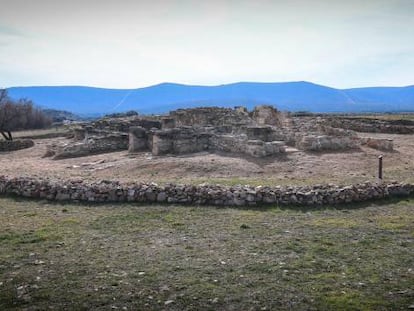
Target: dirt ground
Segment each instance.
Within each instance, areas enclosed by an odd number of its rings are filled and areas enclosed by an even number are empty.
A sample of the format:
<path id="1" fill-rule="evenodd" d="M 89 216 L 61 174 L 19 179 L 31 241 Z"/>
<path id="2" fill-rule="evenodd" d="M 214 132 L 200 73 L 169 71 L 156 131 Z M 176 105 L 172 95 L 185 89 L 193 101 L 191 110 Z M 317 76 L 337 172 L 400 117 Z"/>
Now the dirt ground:
<path id="1" fill-rule="evenodd" d="M 60 178 L 80 178 L 84 180 L 92 180 L 107 179 L 125 181 L 139 181 L 163 183 L 167 182 L 184 183 L 216 183 L 228 185 L 239 184 L 248 184 L 257 185 L 335 183 L 343 184 L 370 181 L 376 181 L 378 166 L 378 156 L 384 154 L 384 180 L 414 181 L 414 135 L 370 134 L 359 133 L 363 136 L 389 138 L 394 140 L 394 152 L 383 152 L 365 147 L 358 150 L 343 152 L 314 153 L 298 151 L 291 147 L 285 155 L 258 159 L 235 155 L 212 153 L 207 152 L 182 156 L 153 156 L 149 153 L 129 154 L 125 151 L 61 160 L 52 160 L 48 158 L 42 158 L 46 150 L 46 146 L 54 142 L 64 142 L 66 138 L 35 139 L 35 147 L 22 150 L 0 154 L 0 174 L 11 176 L 32 176 Z"/>

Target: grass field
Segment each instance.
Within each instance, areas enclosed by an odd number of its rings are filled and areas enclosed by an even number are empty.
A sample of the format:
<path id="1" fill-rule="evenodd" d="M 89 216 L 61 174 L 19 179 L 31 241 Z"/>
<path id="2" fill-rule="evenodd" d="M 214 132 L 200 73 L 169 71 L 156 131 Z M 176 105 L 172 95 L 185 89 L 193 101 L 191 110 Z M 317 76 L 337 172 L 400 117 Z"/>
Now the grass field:
<path id="1" fill-rule="evenodd" d="M 414 200 L 389 201 L 381 203 L 312 210 L 302 210 L 295 208 L 269 208 L 243 209 L 204 207 L 145 205 L 90 205 L 54 204 L 44 201 L 31 201 L 8 198 L 0 198 L 0 310 L 242 310 L 405 310 L 414 304 Z"/>

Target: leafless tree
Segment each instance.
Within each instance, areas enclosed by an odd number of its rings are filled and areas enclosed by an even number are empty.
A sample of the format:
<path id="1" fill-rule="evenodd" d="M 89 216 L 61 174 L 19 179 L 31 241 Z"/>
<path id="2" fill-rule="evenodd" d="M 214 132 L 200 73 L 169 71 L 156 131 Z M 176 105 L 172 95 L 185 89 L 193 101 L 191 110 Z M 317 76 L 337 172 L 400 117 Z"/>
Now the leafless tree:
<path id="1" fill-rule="evenodd" d="M 12 100 L 8 95 L 6 89 L 0 89 L 0 134 L 7 140 L 12 140 L 13 138 L 11 132 L 16 130 L 40 128 L 50 125 L 51 121 L 45 116 L 41 110 L 33 107 L 32 101 L 25 99 L 21 99 L 17 101 Z"/>

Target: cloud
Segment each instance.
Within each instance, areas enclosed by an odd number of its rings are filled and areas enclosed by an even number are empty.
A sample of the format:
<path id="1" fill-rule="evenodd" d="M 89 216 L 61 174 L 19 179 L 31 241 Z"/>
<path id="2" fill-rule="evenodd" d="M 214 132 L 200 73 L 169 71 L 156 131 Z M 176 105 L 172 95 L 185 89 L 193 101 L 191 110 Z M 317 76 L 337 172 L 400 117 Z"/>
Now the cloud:
<path id="1" fill-rule="evenodd" d="M 19 37 L 27 37 L 27 34 L 23 32 L 16 28 L 5 25 L 1 25 L 0 23 L 0 36 L 4 36 Z"/>
<path id="2" fill-rule="evenodd" d="M 408 56 L 414 54 L 414 1 L 408 0 L 345 1 L 265 0 L 214 0 L 208 1 L 180 0 L 160 1 L 129 0 L 121 1 L 109 0 L 71 1 L 39 0 L 35 1 L 15 0 L 0 0 L 4 4 L 0 12 L 0 53 L 1 65 L 14 75 L 13 84 L 21 76 L 21 84 L 83 84 L 114 87 L 136 87 L 166 81 L 199 84 L 216 84 L 245 80 L 266 81 L 307 80 L 340 87 L 358 86 L 354 84 L 374 85 L 379 82 L 391 85 L 413 83 L 412 59 Z M 0 83 L 9 85 L 8 76 L 1 76 Z"/>

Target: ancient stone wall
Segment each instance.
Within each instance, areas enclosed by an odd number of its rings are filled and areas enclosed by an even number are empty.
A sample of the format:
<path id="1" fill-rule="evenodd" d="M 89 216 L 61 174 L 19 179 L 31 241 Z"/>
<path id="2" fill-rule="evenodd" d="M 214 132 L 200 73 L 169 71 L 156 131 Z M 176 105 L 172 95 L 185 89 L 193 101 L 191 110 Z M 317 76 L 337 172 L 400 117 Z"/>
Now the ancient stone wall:
<path id="1" fill-rule="evenodd" d="M 414 194 L 414 184 L 393 183 L 385 184 L 368 183 L 345 186 L 328 185 L 310 186 L 283 186 L 267 187 L 259 186 L 255 187 L 243 186 L 184 185 L 168 184 L 163 186 L 152 183 L 132 183 L 124 184 L 114 181 L 102 181 L 94 183 L 87 183 L 80 180 L 69 181 L 28 178 L 9 178 L 5 176 L 0 176 L 0 195 L 16 195 L 31 198 L 61 201 L 92 202 L 117 202 L 172 203 L 225 206 L 242 206 L 270 204 L 275 205 L 301 205 L 306 206 L 330 204 L 331 205 L 364 201 L 399 196 L 408 196 Z"/>
<path id="2" fill-rule="evenodd" d="M 34 141 L 29 139 L 15 139 L 17 140 L 8 141 L 4 140 L 0 140 L 0 152 L 14 151 L 27 148 L 34 146 Z"/>

